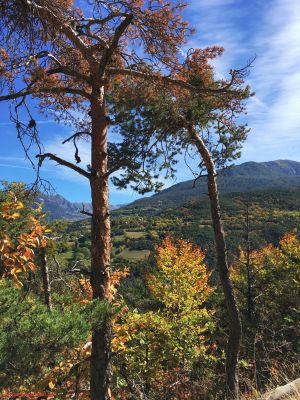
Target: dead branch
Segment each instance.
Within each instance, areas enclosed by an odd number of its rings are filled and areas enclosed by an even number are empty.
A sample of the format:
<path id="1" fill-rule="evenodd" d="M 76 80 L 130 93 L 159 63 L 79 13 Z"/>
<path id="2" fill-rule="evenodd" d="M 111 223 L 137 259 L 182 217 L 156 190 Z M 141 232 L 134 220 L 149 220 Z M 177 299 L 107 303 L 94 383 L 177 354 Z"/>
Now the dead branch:
<path id="1" fill-rule="evenodd" d="M 85 207 L 83 202 L 82 204 L 82 211 L 81 209 L 80 213 L 88 216 L 93 217 L 93 214 L 85 210 Z"/>
<path id="2" fill-rule="evenodd" d="M 42 154 L 39 154 L 35 156 L 39 159 L 39 167 L 41 167 L 43 162 L 45 158 L 55 161 L 60 165 L 65 166 L 73 170 L 83 176 L 89 179 L 90 179 L 91 174 L 83 169 L 77 166 L 72 163 L 65 160 L 51 153 L 46 153 Z"/>

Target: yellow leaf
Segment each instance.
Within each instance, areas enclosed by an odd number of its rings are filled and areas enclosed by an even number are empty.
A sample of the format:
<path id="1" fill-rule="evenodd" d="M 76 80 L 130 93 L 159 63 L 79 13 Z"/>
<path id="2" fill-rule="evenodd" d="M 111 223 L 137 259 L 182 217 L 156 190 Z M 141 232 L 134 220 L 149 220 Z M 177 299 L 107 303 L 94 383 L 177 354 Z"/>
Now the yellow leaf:
<path id="1" fill-rule="evenodd" d="M 15 219 L 19 217 L 20 215 L 20 213 L 14 213 L 6 218 L 11 219 Z"/>
<path id="2" fill-rule="evenodd" d="M 51 380 L 48 384 L 48 386 L 51 390 L 55 388 L 55 383 L 52 381 Z"/>
<path id="3" fill-rule="evenodd" d="M 24 206 L 22 202 L 18 202 L 15 207 L 15 209 L 18 209 L 16 210 L 21 209 L 24 207 Z"/>

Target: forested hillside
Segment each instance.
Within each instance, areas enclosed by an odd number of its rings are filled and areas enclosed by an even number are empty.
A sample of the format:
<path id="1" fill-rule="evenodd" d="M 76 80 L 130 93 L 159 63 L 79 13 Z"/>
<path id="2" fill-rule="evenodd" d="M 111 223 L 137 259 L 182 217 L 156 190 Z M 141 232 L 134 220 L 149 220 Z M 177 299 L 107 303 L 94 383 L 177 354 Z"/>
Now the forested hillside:
<path id="1" fill-rule="evenodd" d="M 164 237 L 168 234 L 178 238 L 189 239 L 205 248 L 209 249 L 213 254 L 213 233 L 210 216 L 208 196 L 204 196 L 198 200 L 195 199 L 176 207 L 162 208 L 158 205 L 142 207 L 140 201 L 112 212 L 112 229 L 114 262 L 120 263 L 122 259 L 125 265 L 127 260 L 134 261 L 146 257 Z M 245 224 L 247 209 L 249 214 L 252 246 L 256 249 L 263 244 L 270 243 L 277 244 L 280 239 L 285 232 L 297 231 L 300 220 L 300 187 L 292 189 L 282 189 L 262 190 L 251 192 L 222 194 L 221 202 L 227 234 L 229 253 L 234 257 L 238 252 L 239 246 L 244 246 L 244 237 L 246 233 Z M 85 259 L 89 245 L 89 230 L 90 222 L 88 218 L 84 221 L 68 224 L 67 232 L 78 238 L 80 243 L 77 249 L 79 258 Z"/>
<path id="2" fill-rule="evenodd" d="M 165 208 L 153 207 L 127 207 L 112 212 L 112 261 L 115 284 L 119 284 L 117 310 L 123 310 L 114 322 L 114 348 L 118 355 L 118 361 L 126 371 L 117 372 L 121 392 L 126 385 L 123 380 L 124 372 L 141 384 L 155 381 L 159 387 L 152 386 L 153 393 L 173 393 L 176 399 L 189 392 L 222 394 L 222 387 L 217 381 L 212 385 L 209 377 L 221 373 L 223 336 L 226 325 L 215 325 L 225 312 L 215 267 L 214 241 L 207 196 L 176 207 Z M 88 337 L 90 319 L 95 320 L 97 311 L 89 307 L 90 288 L 88 282 L 90 258 L 90 219 L 76 222 L 60 221 L 48 222 L 47 257 L 49 286 L 39 281 L 43 247 L 39 251 L 38 261 L 32 258 L 29 276 L 24 280 L 25 265 L 21 253 L 13 252 L 13 242 L 7 243 L 1 251 L 4 256 L 10 250 L 10 258 L 2 258 L 7 272 L 30 293 L 18 307 L 18 289 L 3 281 L 0 288 L 0 301 L 3 306 L 1 316 L 3 323 L 0 333 L 1 374 L 0 383 L 2 387 L 24 387 L 24 376 L 29 386 L 54 391 L 65 397 L 68 390 L 65 382 L 73 388 L 72 371 L 79 361 L 81 367 L 80 380 L 85 381 L 88 365 L 85 360 L 89 356 Z M 267 380 L 280 383 L 293 378 L 299 369 L 295 350 L 299 344 L 296 333 L 298 328 L 299 256 L 300 188 L 222 194 L 221 201 L 228 245 L 228 253 L 245 327 L 240 369 L 242 382 L 250 384 L 254 372 L 260 389 L 264 390 Z M 7 202 L 7 195 L 2 194 L 2 229 L 7 232 L 6 240 L 23 232 L 21 245 L 29 249 L 36 249 L 31 238 L 39 236 L 45 228 L 41 223 L 41 209 L 31 209 L 35 196 L 21 195 L 20 186 L 16 186 L 15 191 L 21 201 L 16 205 Z M 177 362 L 187 356 L 186 363 L 197 375 L 197 380 L 185 385 L 186 375 L 178 375 Z M 187 295 L 183 303 L 181 314 L 174 319 L 172 304 L 177 304 L 186 289 Z M 158 380 L 156 374 L 166 362 L 173 370 Z M 251 254 L 251 281 L 247 281 L 246 255 Z M 15 313 L 22 315 L 14 324 L 14 332 L 7 337 Z M 144 370 L 143 358 L 149 350 L 148 356 L 151 368 Z M 256 338 L 256 359 L 252 355 L 253 334 Z M 11 270 L 11 259 L 18 260 L 19 269 Z M 251 284 L 251 303 L 247 295 L 247 282 Z M 203 341 L 200 349 L 195 344 L 200 333 Z M 16 379 L 15 368 L 22 369 L 22 375 Z M 198 291 L 195 279 L 200 279 L 202 291 Z M 281 374 L 280 365 L 286 365 L 285 376 Z M 191 301 L 195 293 L 200 296 L 195 304 Z M 183 381 L 174 387 L 174 380 L 180 377 Z M 47 364 L 47 359 L 54 359 L 54 367 Z M 30 222 L 33 214 L 36 222 L 33 227 Z M 273 336 L 275 331 L 282 332 L 277 338 Z M 184 351 L 180 346 L 183 340 L 186 347 Z M 167 262 L 170 256 L 173 260 L 171 266 Z M 39 335 L 42 329 L 46 335 Z M 37 350 L 43 345 L 43 352 Z"/>
<path id="3" fill-rule="evenodd" d="M 219 187 L 221 193 L 232 192 L 244 192 L 272 188 L 292 188 L 300 186 L 300 163 L 295 161 L 285 160 L 280 160 L 262 163 L 248 162 L 219 172 Z M 112 210 L 122 207 L 127 209 L 132 208 L 136 209 L 149 207 L 156 207 L 163 208 L 176 207 L 192 199 L 202 198 L 207 192 L 205 176 L 195 180 L 191 180 L 175 184 L 168 188 L 161 191 L 153 196 L 142 198 L 129 205 L 124 206 L 118 205 L 117 206 L 111 205 Z M 49 215 L 49 219 L 79 220 L 87 217 L 79 213 L 82 209 L 82 203 L 73 203 L 58 195 L 40 196 L 44 203 L 44 209 Z M 84 204 L 85 210 L 90 212 L 91 208 L 91 204 Z"/>
<path id="4" fill-rule="evenodd" d="M 249 162 L 224 170 L 218 171 L 218 177 L 219 189 L 221 193 L 234 192 L 243 192 L 252 191 L 260 189 L 291 188 L 300 186 L 300 162 L 285 160 L 278 160 L 264 163 Z M 129 207 L 145 207 L 149 205 L 155 207 L 155 206 L 164 207 L 176 206 L 181 204 L 192 198 L 203 197 L 207 192 L 206 177 L 201 177 L 198 179 L 181 182 L 170 187 L 151 197 L 138 200 Z"/>

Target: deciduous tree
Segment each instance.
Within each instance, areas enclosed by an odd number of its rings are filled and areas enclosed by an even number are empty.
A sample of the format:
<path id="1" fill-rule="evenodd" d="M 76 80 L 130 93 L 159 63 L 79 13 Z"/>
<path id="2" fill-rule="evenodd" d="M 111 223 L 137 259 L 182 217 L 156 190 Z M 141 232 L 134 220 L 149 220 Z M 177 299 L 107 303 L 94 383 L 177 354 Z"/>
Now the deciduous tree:
<path id="1" fill-rule="evenodd" d="M 24 206 L 23 202 L 16 197 L 15 192 L 12 191 L 7 193 L 6 200 L 0 203 L 0 215 L 3 220 L 7 222 L 6 229 L 2 230 L 0 236 L 0 277 L 7 276 L 12 277 L 18 286 L 22 286 L 22 282 L 20 276 L 28 274 L 28 270 L 34 272 L 36 266 L 37 252 L 46 246 L 46 241 L 44 237 L 46 227 L 42 221 L 43 214 L 40 209 L 36 210 L 34 215 L 22 215 L 22 210 Z M 14 230 L 7 227 L 17 219 L 18 233 L 14 237 Z M 19 218 L 22 222 L 18 223 Z"/>
<path id="2" fill-rule="evenodd" d="M 213 311 L 208 309 L 206 304 L 214 289 L 209 285 L 210 274 L 204 262 L 205 255 L 200 248 L 184 240 L 173 241 L 169 236 L 156 250 L 157 273 L 145 276 L 151 296 L 157 301 L 158 310 L 150 311 L 142 313 L 137 310 L 128 310 L 115 322 L 113 345 L 118 355 L 118 361 L 116 368 L 125 383 L 128 391 L 135 395 L 137 391 L 150 398 L 188 399 L 198 395 L 193 391 L 192 374 L 193 365 L 197 362 L 209 363 L 209 353 L 208 334 L 212 332 L 214 325 L 212 317 Z"/>

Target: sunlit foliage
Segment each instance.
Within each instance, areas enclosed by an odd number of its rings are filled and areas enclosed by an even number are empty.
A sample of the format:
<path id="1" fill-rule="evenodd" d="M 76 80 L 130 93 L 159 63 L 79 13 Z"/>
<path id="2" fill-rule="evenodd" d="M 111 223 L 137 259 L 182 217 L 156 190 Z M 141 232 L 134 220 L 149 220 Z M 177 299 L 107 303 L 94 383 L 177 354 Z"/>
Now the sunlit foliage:
<path id="1" fill-rule="evenodd" d="M 158 270 L 156 274 L 147 275 L 147 283 L 151 294 L 157 303 L 157 310 L 141 313 L 137 310 L 129 311 L 122 316 L 121 322 L 114 324 L 115 336 L 113 340 L 113 345 L 119 357 L 116 366 L 120 373 L 122 384 L 126 386 L 129 391 L 134 387 L 138 386 L 143 392 L 148 393 L 156 386 L 153 396 L 159 396 L 169 391 L 170 398 L 191 398 L 186 396 L 191 396 L 191 372 L 193 364 L 200 359 L 209 359 L 207 336 L 213 329 L 212 311 L 207 309 L 206 302 L 213 290 L 208 281 L 210 276 L 204 263 L 204 254 L 200 248 L 194 246 L 190 243 L 182 240 L 175 242 L 170 238 L 166 238 L 161 245 L 157 247 L 156 261 Z M 182 380 L 180 384 L 173 383 L 180 375 Z M 180 392 L 185 393 L 182 397 L 177 397 Z M 168 380 L 169 384 L 164 386 Z"/>

